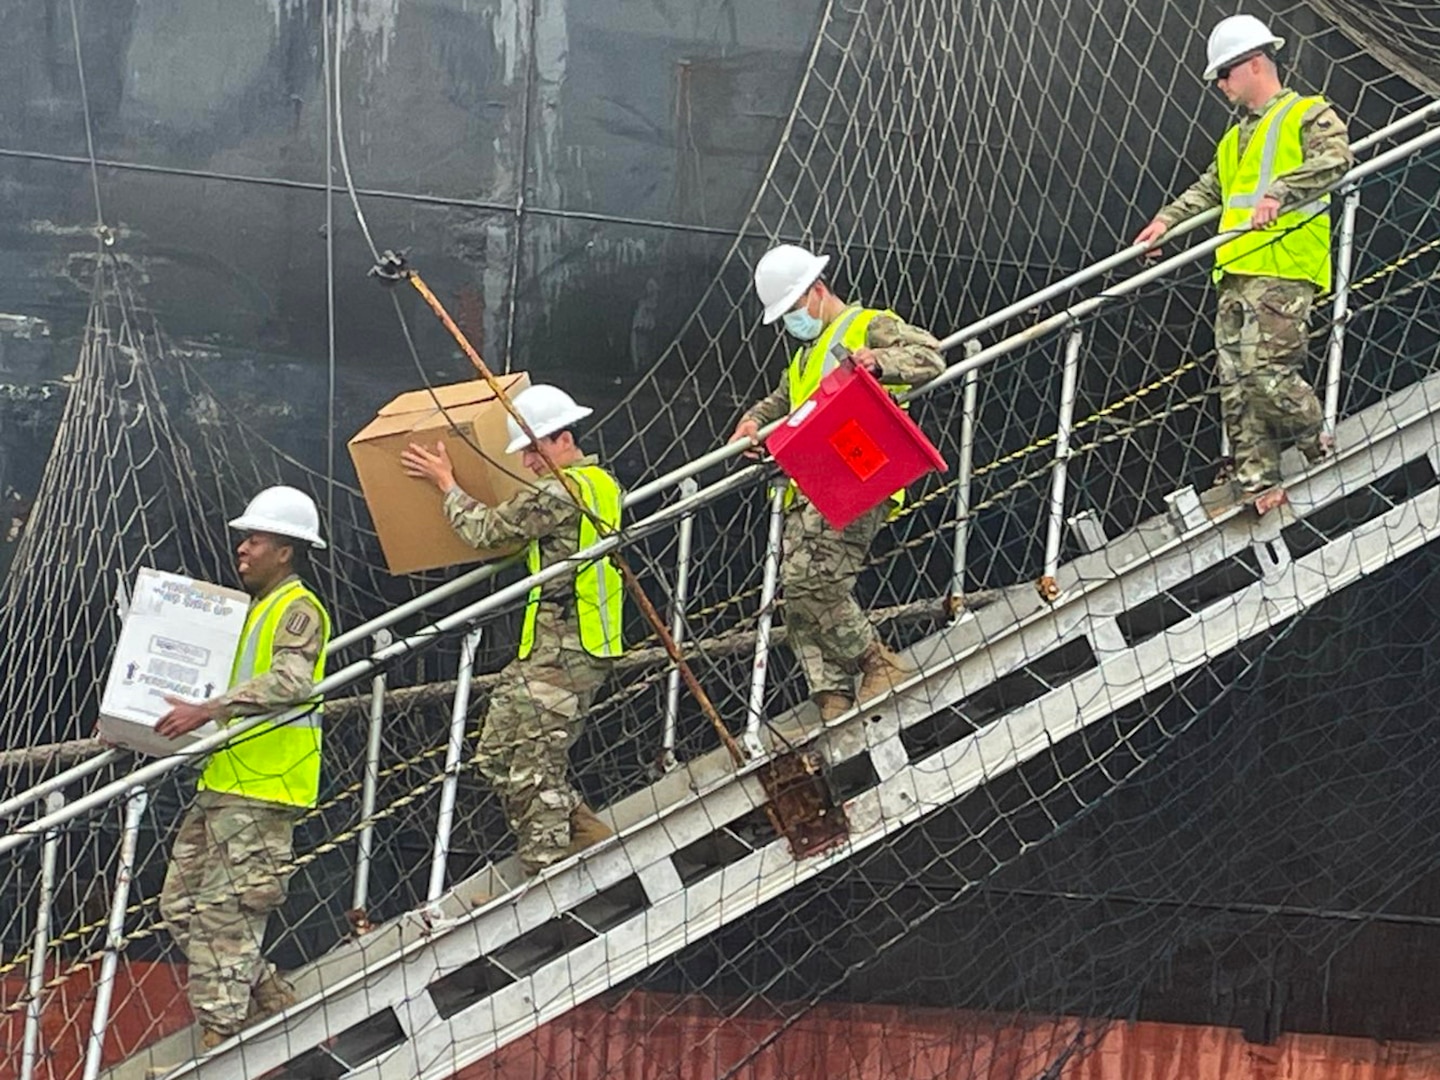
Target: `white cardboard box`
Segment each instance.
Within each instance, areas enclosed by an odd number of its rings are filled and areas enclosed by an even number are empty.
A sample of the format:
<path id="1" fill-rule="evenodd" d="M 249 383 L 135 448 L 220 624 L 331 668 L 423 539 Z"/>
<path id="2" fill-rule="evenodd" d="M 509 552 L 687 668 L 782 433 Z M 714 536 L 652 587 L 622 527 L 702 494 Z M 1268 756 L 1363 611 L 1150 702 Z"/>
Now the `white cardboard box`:
<path id="1" fill-rule="evenodd" d="M 213 733 L 216 727 L 208 723 L 189 736 L 173 740 L 155 734 L 154 726 L 170 707 L 164 700 L 167 694 L 198 703 L 226 690 L 250 601 L 245 593 L 167 572 L 143 568 L 138 573 L 101 702 L 98 734 L 110 742 L 152 755 L 166 756 L 196 738 Z"/>

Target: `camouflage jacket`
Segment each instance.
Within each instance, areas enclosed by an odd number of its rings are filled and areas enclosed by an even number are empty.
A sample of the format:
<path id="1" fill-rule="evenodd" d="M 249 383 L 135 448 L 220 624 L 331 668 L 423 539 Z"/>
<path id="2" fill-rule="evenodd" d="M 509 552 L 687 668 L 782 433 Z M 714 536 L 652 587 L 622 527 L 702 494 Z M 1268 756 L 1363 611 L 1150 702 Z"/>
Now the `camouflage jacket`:
<path id="1" fill-rule="evenodd" d="M 885 384 L 919 386 L 931 380 L 945 370 L 945 363 L 938 349 L 939 342 L 934 336 L 893 316 L 882 315 L 876 317 L 868 326 L 866 345 L 874 354 L 880 366 L 879 381 Z M 790 409 L 788 372 L 776 389 L 748 409 L 745 415 L 754 419 L 762 426 L 787 415 Z"/>
<path id="2" fill-rule="evenodd" d="M 238 717 L 276 712 L 305 700 L 310 696 L 315 668 L 322 646 L 323 616 L 309 598 L 298 597 L 287 604 L 275 632 L 270 670 L 232 688 L 218 699 L 217 720 L 223 721 Z M 278 589 L 297 578 L 292 575 L 274 587 Z"/>
<path id="3" fill-rule="evenodd" d="M 1354 162 L 1345 123 L 1331 105 L 1322 102 L 1313 105 L 1302 119 L 1303 163 L 1300 167 L 1277 178 L 1265 193 L 1289 206 L 1301 202 L 1331 186 L 1347 172 Z M 1209 167 L 1195 183 L 1155 216 L 1169 227 L 1221 204 L 1222 198 L 1217 159 L 1212 157 Z M 1242 156 L 1262 118 L 1279 96 L 1290 91 L 1283 89 L 1257 110 L 1248 112 L 1240 121 L 1238 151 Z"/>
<path id="4" fill-rule="evenodd" d="M 452 528 L 467 543 L 478 548 L 496 548 L 533 540 L 539 540 L 542 567 L 570 558 L 578 551 L 581 511 L 563 484 L 553 476 L 545 475 L 536 479 L 532 485 L 494 507 L 483 504 L 455 485 L 446 493 L 443 506 Z M 549 601 L 567 602 L 574 587 L 567 577 L 551 580 L 542 589 L 542 596 Z M 581 466 L 594 466 L 599 464 L 594 456 L 584 456 L 573 464 Z"/>

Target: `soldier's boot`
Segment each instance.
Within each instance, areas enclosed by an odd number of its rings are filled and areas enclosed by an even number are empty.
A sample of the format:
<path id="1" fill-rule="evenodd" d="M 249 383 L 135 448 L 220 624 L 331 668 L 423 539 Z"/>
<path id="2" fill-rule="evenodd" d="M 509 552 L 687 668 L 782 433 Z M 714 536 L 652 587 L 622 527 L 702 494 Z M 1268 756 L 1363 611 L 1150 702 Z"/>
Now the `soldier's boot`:
<path id="1" fill-rule="evenodd" d="M 570 814 L 571 840 L 566 853 L 571 855 L 600 843 L 614 835 L 614 831 L 600 819 L 588 805 L 582 802 Z"/>
<path id="2" fill-rule="evenodd" d="M 247 1021 L 263 1019 L 281 1012 L 295 1004 L 297 999 L 293 986 L 272 970 L 259 984 L 252 988 L 250 1006 L 247 1016 Z"/>
<path id="3" fill-rule="evenodd" d="M 826 690 L 817 692 L 813 696 L 813 700 L 818 708 L 822 722 L 829 722 L 837 719 L 854 707 L 854 700 L 848 695 L 840 691 Z"/>
<path id="4" fill-rule="evenodd" d="M 896 686 L 917 674 L 917 668 L 902 659 L 881 642 L 875 640 L 858 661 L 862 676 L 857 694 L 858 702 L 867 702 L 890 693 Z"/>
<path id="5" fill-rule="evenodd" d="M 231 1036 L 209 1028 L 203 1028 L 200 1040 L 201 1053 L 210 1053 Z"/>
<path id="6" fill-rule="evenodd" d="M 1310 439 L 1304 440 L 1297 444 L 1300 450 L 1310 465 L 1315 465 L 1334 451 L 1336 444 L 1334 434 L 1323 432 Z"/>

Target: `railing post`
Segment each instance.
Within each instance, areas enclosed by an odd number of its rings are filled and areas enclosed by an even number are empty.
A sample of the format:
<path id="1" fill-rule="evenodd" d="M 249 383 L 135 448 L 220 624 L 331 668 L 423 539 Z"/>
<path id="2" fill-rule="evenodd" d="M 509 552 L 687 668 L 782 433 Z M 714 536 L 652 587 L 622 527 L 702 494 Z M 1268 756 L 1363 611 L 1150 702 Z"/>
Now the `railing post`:
<path id="1" fill-rule="evenodd" d="M 118 871 L 108 920 L 106 942 L 95 998 L 82 1080 L 96 1080 L 101 1070 L 105 1037 L 108 1026 L 119 954 L 124 945 L 124 927 L 137 855 L 141 820 L 148 803 L 148 794 L 144 788 L 134 788 L 126 801 Z"/>
<path id="2" fill-rule="evenodd" d="M 361 826 L 359 834 L 352 909 L 364 913 L 368 903 L 368 890 L 373 852 L 374 826 L 372 820 L 376 808 L 382 739 L 386 677 L 383 667 L 373 677 L 366 753 L 362 783 Z M 371 636 L 375 651 L 388 647 L 394 638 L 388 629 L 381 629 Z"/>
<path id="3" fill-rule="evenodd" d="M 978 407 L 978 368 L 965 373 L 963 381 L 962 408 L 956 481 L 955 522 L 952 573 L 948 610 L 953 621 L 964 614 L 964 583 L 969 532 L 974 441 Z"/>
<path id="4" fill-rule="evenodd" d="M 1065 504 L 1073 420 L 1078 387 L 1078 376 L 1084 332 L 1076 329 L 1066 339 L 1059 415 L 1048 505 L 1044 571 L 1037 587 L 1042 597 L 1048 601 L 1054 601 L 1060 593 L 1056 578 L 1065 521 Z"/>
<path id="5" fill-rule="evenodd" d="M 464 635 L 455 691 L 440 803 L 427 899 L 432 904 L 444 891 L 460 768 L 475 658 L 482 631 L 477 626 Z"/>
<path id="6" fill-rule="evenodd" d="M 42 849 L 40 883 L 29 973 L 20 1080 L 33 1080 L 39 1058 L 39 1039 L 46 965 L 49 949 L 49 933 L 60 833 L 57 827 L 45 832 Z M 44 813 L 56 813 L 65 803 L 64 793 L 54 792 L 47 796 Z"/>
<path id="7" fill-rule="evenodd" d="M 1327 347 L 1326 381 L 1324 393 L 1324 426 L 1327 433 L 1333 435 L 1338 422 L 1341 375 L 1345 333 L 1349 315 L 1349 300 L 1352 272 L 1356 220 L 1360 197 L 1359 188 L 1352 188 L 1346 191 L 1340 225 L 1334 275 L 1334 290 L 1331 326 Z"/>
<path id="8" fill-rule="evenodd" d="M 771 493 L 766 546 L 763 568 L 762 586 L 746 726 L 741 741 L 746 753 L 753 758 L 763 756 L 764 748 L 759 737 L 759 731 L 765 717 L 765 697 L 771 634 L 778 582 L 784 521 L 786 483 L 782 480 L 777 482 Z"/>
<path id="9" fill-rule="evenodd" d="M 692 551 L 694 515 L 689 513 L 679 522 L 676 579 L 672 599 L 671 634 L 677 646 L 683 646 L 686 630 L 686 614 L 689 596 L 689 565 Z M 675 754 L 681 687 L 680 668 L 672 666 L 668 676 L 666 704 L 661 753 L 658 760 L 659 769 L 662 773 L 671 771 L 679 765 Z M 687 478 L 680 483 L 680 498 L 687 498 L 696 494 L 699 489 L 698 482 L 691 478 Z"/>

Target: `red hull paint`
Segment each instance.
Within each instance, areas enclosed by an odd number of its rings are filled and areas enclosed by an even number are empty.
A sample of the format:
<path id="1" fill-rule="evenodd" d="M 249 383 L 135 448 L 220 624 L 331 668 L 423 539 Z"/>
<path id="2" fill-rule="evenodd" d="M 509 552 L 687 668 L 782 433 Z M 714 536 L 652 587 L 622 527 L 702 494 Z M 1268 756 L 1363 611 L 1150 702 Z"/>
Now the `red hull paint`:
<path id="1" fill-rule="evenodd" d="M 787 1026 L 787 1007 L 756 1004 L 730 1016 L 703 999 L 634 993 L 582 1006 L 457 1075 L 455 1080 L 715 1080 L 732 1075 L 738 1080 L 1028 1080 L 1042 1073 L 1068 1045 L 1079 1045 L 1059 1076 L 1070 1080 L 1440 1080 L 1440 1050 L 1430 1046 L 1311 1035 L 1286 1035 L 1274 1046 L 1253 1046 L 1232 1029 L 1154 1023 L 1116 1024 L 1081 1035 L 1081 1022 L 1070 1018 L 1026 1020 L 965 1011 L 836 1004 L 817 1006 Z M 165 964 L 122 963 L 115 989 L 115 1017 L 106 1039 L 105 1062 L 111 1064 L 151 1041 L 192 1022 L 182 991 L 183 972 Z M 50 994 L 42 1018 L 40 1080 L 72 1080 L 79 1076 L 92 1012 L 95 966 L 80 972 Z M 0 1080 L 18 1078 L 21 1061 L 23 1011 L 0 1015 Z M 13 976 L 0 983 L 0 1002 L 8 1009 L 18 1001 L 25 982 Z"/>

